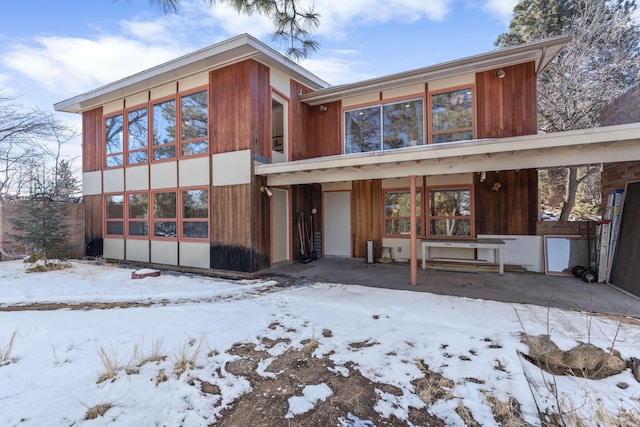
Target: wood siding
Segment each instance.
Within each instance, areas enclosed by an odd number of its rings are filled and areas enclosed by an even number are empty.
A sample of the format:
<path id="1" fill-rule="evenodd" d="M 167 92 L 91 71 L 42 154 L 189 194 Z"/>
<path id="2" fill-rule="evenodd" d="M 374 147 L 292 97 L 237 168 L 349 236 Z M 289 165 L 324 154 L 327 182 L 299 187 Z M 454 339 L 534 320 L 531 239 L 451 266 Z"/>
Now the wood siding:
<path id="1" fill-rule="evenodd" d="M 336 102 L 324 104 L 326 111 L 321 111 L 319 106 L 311 107 L 305 117 L 306 147 L 306 151 L 303 158 L 309 158 L 336 155 L 342 154 L 342 134 L 341 119 L 342 113 L 341 102 Z"/>
<path id="2" fill-rule="evenodd" d="M 82 113 L 82 172 L 88 172 L 101 170 L 103 165 L 102 156 L 102 125 L 103 109 L 101 107 Z"/>
<path id="3" fill-rule="evenodd" d="M 251 149 L 253 154 L 269 157 L 271 148 L 270 123 L 271 95 L 269 81 L 269 69 L 265 66 L 252 60 L 248 60 L 210 72 L 211 110 L 211 147 L 212 153 L 221 153 L 247 149 Z"/>
<path id="4" fill-rule="evenodd" d="M 476 74 L 477 138 L 495 138 L 537 134 L 536 98 L 536 86 L 535 63 L 531 62 L 502 68 L 505 73 L 505 77 L 500 79 L 496 75 L 497 70 L 493 70 Z"/>
<path id="5" fill-rule="evenodd" d="M 306 158 L 306 143 L 307 133 L 305 126 L 311 107 L 299 101 L 299 97 L 301 93 L 306 93 L 311 92 L 311 89 L 293 80 L 290 80 L 290 103 L 289 107 L 290 111 L 289 118 L 289 153 L 290 160 L 300 160 Z"/>
<path id="6" fill-rule="evenodd" d="M 364 258 L 366 255 L 366 240 L 374 240 L 376 249 L 375 258 L 380 258 L 382 243 L 382 229 L 383 221 L 382 217 L 383 209 L 382 181 L 378 179 L 374 180 L 353 181 L 352 185 L 352 198 L 351 202 L 352 210 L 351 227 L 352 225 L 352 248 L 353 256 L 357 258 Z"/>
<path id="7" fill-rule="evenodd" d="M 85 205 L 85 230 L 84 241 L 86 248 L 86 255 L 91 256 L 102 256 L 102 231 L 103 225 L 102 214 L 103 210 L 102 207 L 103 199 L 102 195 L 90 195 L 82 197 Z"/>
<path id="8" fill-rule="evenodd" d="M 536 235 L 536 224 L 538 216 L 538 179 L 537 170 L 533 169 L 515 171 L 486 172 L 486 178 L 484 182 L 480 182 L 480 174 L 474 172 L 475 224 L 475 234 Z M 497 182 L 501 184 L 498 191 L 491 190 Z"/>

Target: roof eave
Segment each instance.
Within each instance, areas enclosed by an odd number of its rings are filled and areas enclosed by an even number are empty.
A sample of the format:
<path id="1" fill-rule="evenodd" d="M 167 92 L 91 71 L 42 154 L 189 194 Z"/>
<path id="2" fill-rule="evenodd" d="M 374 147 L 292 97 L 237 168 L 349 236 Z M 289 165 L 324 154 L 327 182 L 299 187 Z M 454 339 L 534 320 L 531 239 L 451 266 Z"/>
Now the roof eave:
<path id="1" fill-rule="evenodd" d="M 566 44 L 571 40 L 571 36 L 558 36 L 552 38 L 503 49 L 422 68 L 358 82 L 318 90 L 301 96 L 300 100 L 311 106 L 337 101 L 341 99 L 377 91 L 389 90 L 396 87 L 432 81 L 443 78 L 484 71 L 532 61 L 536 62 L 536 73 L 542 72 Z"/>
<path id="2" fill-rule="evenodd" d="M 297 80 L 313 89 L 318 89 L 330 85 L 312 73 L 273 50 L 248 34 L 244 34 L 186 55 L 149 69 L 61 102 L 54 104 L 55 111 L 78 113 L 89 110 L 129 95 L 156 87 L 202 72 L 209 71 L 248 59 L 252 59 L 285 72 Z"/>

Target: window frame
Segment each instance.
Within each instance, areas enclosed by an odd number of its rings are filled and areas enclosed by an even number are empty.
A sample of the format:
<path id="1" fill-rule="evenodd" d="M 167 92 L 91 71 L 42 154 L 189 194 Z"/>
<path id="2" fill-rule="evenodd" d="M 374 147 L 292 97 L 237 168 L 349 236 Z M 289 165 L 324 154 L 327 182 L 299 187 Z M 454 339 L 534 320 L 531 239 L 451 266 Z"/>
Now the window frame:
<path id="1" fill-rule="evenodd" d="M 150 240 L 171 241 L 177 241 L 179 234 L 179 193 L 180 189 L 176 188 L 170 188 L 166 189 L 155 189 L 150 192 L 150 226 L 149 230 L 150 230 L 149 236 Z M 175 215 L 173 218 L 157 218 L 155 215 L 155 195 L 159 193 L 175 193 L 176 200 Z M 155 222 L 175 222 L 176 230 L 175 236 L 155 236 Z"/>
<path id="2" fill-rule="evenodd" d="M 290 98 L 272 86 L 271 89 L 271 101 L 272 105 L 270 109 L 270 130 L 271 142 L 269 152 L 270 157 L 273 162 L 274 152 L 280 153 L 286 162 L 290 160 L 289 150 L 290 118 L 289 116 L 290 112 Z M 273 120 L 273 102 L 275 101 L 283 106 L 282 122 L 283 132 L 282 139 L 283 151 L 281 152 L 273 149 L 274 144 L 273 141 L 274 137 Z"/>
<path id="3" fill-rule="evenodd" d="M 184 91 L 176 93 L 176 151 L 177 149 L 176 158 L 179 159 L 184 159 L 208 156 L 211 151 L 211 141 L 210 137 L 211 131 L 211 102 L 209 96 L 209 85 L 204 85 Z M 200 92 L 206 92 L 206 114 L 207 119 L 206 128 L 206 136 L 183 140 L 182 136 L 183 120 L 183 110 L 183 98 Z M 183 154 L 183 146 L 187 144 L 201 142 L 206 140 L 207 144 L 207 148 L 204 153 L 188 154 L 187 155 Z"/>
<path id="4" fill-rule="evenodd" d="M 123 110 L 118 110 L 104 115 L 102 122 L 102 136 L 104 136 L 102 147 L 102 153 L 104 157 L 103 164 L 104 170 L 122 168 L 126 165 L 126 155 L 125 157 L 126 144 L 125 114 Z M 107 120 L 121 115 L 122 124 L 121 131 L 122 135 L 121 148 L 122 151 L 109 154 L 107 152 L 108 139 L 107 138 Z M 116 165 L 108 166 L 108 158 L 120 156 L 122 160 L 120 165 Z"/>
<path id="5" fill-rule="evenodd" d="M 470 83 L 429 91 L 427 95 L 428 108 L 425 114 L 428 114 L 428 145 L 452 142 L 458 142 L 459 140 L 448 141 L 439 143 L 433 143 L 434 135 L 452 134 L 457 132 L 472 131 L 472 140 L 476 138 L 477 134 L 477 99 L 476 83 Z M 433 96 L 446 93 L 455 92 L 464 89 L 471 89 L 471 113 L 472 123 L 471 127 L 457 128 L 448 129 L 443 131 L 433 131 Z"/>
<path id="6" fill-rule="evenodd" d="M 150 197 L 150 193 L 147 189 L 146 191 L 131 191 L 125 192 L 125 238 L 135 240 L 150 240 L 150 218 L 151 214 Z M 129 214 L 130 212 L 130 201 L 129 197 L 132 195 L 147 195 L 147 213 L 146 218 L 131 218 Z M 147 222 L 147 235 L 132 235 L 130 232 L 130 222 L 137 222 L 135 223 L 143 222 Z"/>
<path id="7" fill-rule="evenodd" d="M 159 163 L 171 161 L 176 161 L 178 158 L 178 121 L 177 116 L 179 107 L 178 106 L 177 93 L 171 95 L 155 99 L 149 101 L 150 122 L 149 131 L 149 163 Z M 176 110 L 174 114 L 175 116 L 175 121 L 174 125 L 175 133 L 174 139 L 172 143 L 157 145 L 154 144 L 154 131 L 155 127 L 154 125 L 155 117 L 154 106 L 164 103 L 169 101 L 174 101 Z M 159 148 L 161 147 L 174 147 L 175 155 L 172 157 L 156 159 L 154 154 L 155 148 Z"/>
<path id="8" fill-rule="evenodd" d="M 107 193 L 103 194 L 103 213 L 102 217 L 103 229 L 103 238 L 125 239 L 126 233 L 125 223 L 126 219 L 126 196 L 124 192 L 116 192 L 114 193 Z M 122 213 L 122 218 L 107 218 L 108 209 L 107 198 L 115 196 L 122 196 L 123 200 L 122 205 L 123 212 Z M 108 234 L 108 223 L 116 223 L 118 222 L 122 224 L 122 234 Z"/>
<path id="9" fill-rule="evenodd" d="M 177 234 L 179 242 L 209 242 L 211 239 L 211 224 L 210 226 L 212 208 L 211 199 L 211 191 L 209 186 L 195 186 L 191 187 L 181 187 L 177 189 L 178 193 L 178 207 L 177 205 L 178 213 L 178 230 Z M 183 225 L 185 221 L 183 206 L 183 193 L 187 191 L 198 191 L 201 190 L 207 191 L 207 218 L 186 218 L 187 222 L 207 222 L 207 237 L 198 238 L 194 237 L 184 237 Z"/>
<path id="10" fill-rule="evenodd" d="M 150 159 L 149 154 L 151 130 L 150 121 L 150 113 L 149 102 L 124 109 L 123 115 L 123 119 L 126 119 L 124 126 L 124 159 L 124 165 L 131 166 L 145 165 L 150 163 Z M 143 109 L 147 109 L 146 143 L 146 147 L 141 149 L 130 149 L 129 140 L 129 113 L 133 111 L 141 110 Z M 143 162 L 130 163 L 129 158 L 130 153 L 135 153 L 138 152 L 146 152 L 147 156 L 147 160 Z"/>
<path id="11" fill-rule="evenodd" d="M 386 229 L 386 223 L 389 218 L 386 214 L 387 211 L 386 206 L 386 194 L 390 192 L 406 192 L 410 194 L 410 187 L 396 187 L 392 188 L 382 188 L 382 207 L 383 211 L 382 216 L 382 238 L 394 238 L 407 239 L 411 237 L 411 234 L 387 234 Z M 421 233 L 416 235 L 421 238 L 425 233 L 425 212 L 424 189 L 421 185 L 416 187 L 416 194 L 421 193 L 421 199 L 418 205 L 420 207 L 420 211 L 416 216 L 416 220 L 421 222 Z M 405 216 L 393 217 L 393 219 L 406 220 L 411 220 L 411 215 Z"/>
<path id="12" fill-rule="evenodd" d="M 425 190 L 425 198 L 424 202 L 426 222 L 425 221 L 426 228 L 422 231 L 426 237 L 435 238 L 462 239 L 475 238 L 476 234 L 475 229 L 475 217 L 474 194 L 474 186 L 471 182 L 466 184 L 459 184 L 441 185 L 427 186 Z M 434 190 L 438 191 L 455 190 L 459 190 L 460 189 L 466 189 L 469 191 L 470 211 L 470 215 L 458 215 L 450 217 L 442 216 L 431 216 L 431 191 Z M 434 219 L 448 219 L 446 218 L 463 219 L 468 219 L 470 223 L 470 235 L 445 235 L 431 234 L 431 221 Z"/>
<path id="13" fill-rule="evenodd" d="M 427 129 L 428 131 L 426 109 L 427 103 L 426 94 L 423 92 L 413 94 L 399 97 L 383 99 L 377 101 L 353 105 L 342 108 L 341 116 L 342 126 L 342 154 L 358 154 L 391 151 L 406 148 L 412 148 L 412 146 L 385 149 L 384 135 L 385 135 L 384 107 L 388 105 L 399 104 L 420 100 L 422 103 L 422 144 L 415 145 L 415 147 L 424 146 L 428 144 Z M 346 113 L 359 110 L 367 109 L 373 107 L 378 107 L 380 120 L 380 133 L 379 148 L 374 150 L 366 151 L 347 152 L 347 126 Z"/>

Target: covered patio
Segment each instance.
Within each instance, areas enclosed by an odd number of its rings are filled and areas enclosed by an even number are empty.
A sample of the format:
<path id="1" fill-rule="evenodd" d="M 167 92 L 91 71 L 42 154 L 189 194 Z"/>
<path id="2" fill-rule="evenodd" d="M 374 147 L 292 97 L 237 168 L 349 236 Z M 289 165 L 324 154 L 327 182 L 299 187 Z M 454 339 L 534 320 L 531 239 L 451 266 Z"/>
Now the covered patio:
<path id="1" fill-rule="evenodd" d="M 607 284 L 588 284 L 572 276 L 556 276 L 534 273 L 521 273 L 507 272 L 502 276 L 489 272 L 473 273 L 418 269 L 416 286 L 412 286 L 407 280 L 410 265 L 403 263 L 385 264 L 381 263 L 367 264 L 361 258 L 323 257 L 310 263 L 288 262 L 281 263 L 264 272 L 265 275 L 295 279 L 297 283 L 318 282 L 349 284 L 417 292 L 428 292 L 436 294 L 490 300 L 510 303 L 529 304 L 594 313 L 600 313 L 618 315 L 640 319 L 640 298 L 636 297 Z"/>

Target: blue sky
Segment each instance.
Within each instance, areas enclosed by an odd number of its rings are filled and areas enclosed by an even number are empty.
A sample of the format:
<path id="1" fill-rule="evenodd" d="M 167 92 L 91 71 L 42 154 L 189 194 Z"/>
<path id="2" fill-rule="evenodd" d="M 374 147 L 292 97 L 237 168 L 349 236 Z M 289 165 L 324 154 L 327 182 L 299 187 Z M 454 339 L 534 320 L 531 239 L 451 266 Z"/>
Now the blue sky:
<path id="1" fill-rule="evenodd" d="M 201 0 L 183 0 L 183 8 L 178 15 L 165 15 L 147 0 L 24 0 L 4 3 L 0 17 L 0 96 L 17 96 L 20 103 L 53 112 L 53 104 L 185 54 L 245 32 L 253 35 L 277 50 L 283 47 L 273 44 L 270 36 L 271 26 L 265 18 L 243 16 L 223 5 L 207 5 Z M 332 84 L 340 84 L 412 69 L 491 51 L 498 34 L 506 31 L 516 0 L 317 0 L 315 8 L 321 15 L 321 24 L 316 34 L 321 49 L 300 64 Z M 79 125 L 80 116 L 64 114 L 60 118 Z"/>

